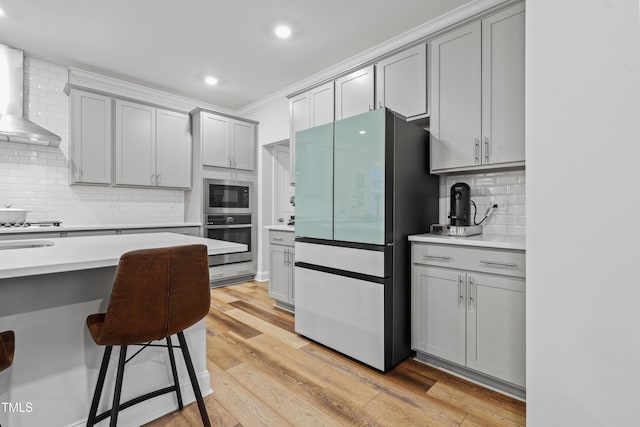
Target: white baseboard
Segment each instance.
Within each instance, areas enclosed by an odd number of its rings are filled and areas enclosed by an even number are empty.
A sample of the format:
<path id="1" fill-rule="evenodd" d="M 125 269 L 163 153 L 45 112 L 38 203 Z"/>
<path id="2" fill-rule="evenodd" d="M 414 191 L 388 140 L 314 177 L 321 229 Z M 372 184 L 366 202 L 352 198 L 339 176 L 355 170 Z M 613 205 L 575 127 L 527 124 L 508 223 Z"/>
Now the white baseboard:
<path id="1" fill-rule="evenodd" d="M 269 271 L 259 271 L 261 272 L 257 272 L 255 276 L 255 280 L 261 282 L 265 282 L 269 280 Z"/>

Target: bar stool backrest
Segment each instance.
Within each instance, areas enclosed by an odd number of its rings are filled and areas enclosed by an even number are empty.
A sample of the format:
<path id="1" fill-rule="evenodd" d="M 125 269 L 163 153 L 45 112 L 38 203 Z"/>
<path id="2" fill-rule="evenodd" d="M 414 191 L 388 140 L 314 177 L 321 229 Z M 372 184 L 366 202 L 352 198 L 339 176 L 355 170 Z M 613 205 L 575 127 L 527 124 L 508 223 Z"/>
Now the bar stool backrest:
<path id="1" fill-rule="evenodd" d="M 209 310 L 210 300 L 210 292 L 207 247 L 199 244 L 153 249 L 132 251 L 122 255 L 119 262 L 109 304 L 97 343 L 103 345 L 131 345 L 161 339 L 182 331 L 205 317 Z"/>

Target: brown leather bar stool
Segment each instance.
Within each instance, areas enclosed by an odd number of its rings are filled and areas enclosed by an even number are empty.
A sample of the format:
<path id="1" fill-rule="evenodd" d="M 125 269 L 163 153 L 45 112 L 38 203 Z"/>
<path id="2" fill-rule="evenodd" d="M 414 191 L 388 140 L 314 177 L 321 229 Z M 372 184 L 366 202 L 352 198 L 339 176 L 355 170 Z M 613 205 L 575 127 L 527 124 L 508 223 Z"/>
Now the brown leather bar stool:
<path id="1" fill-rule="evenodd" d="M 14 358 L 15 340 L 15 336 L 14 331 L 6 331 L 0 333 L 0 371 L 4 371 L 6 369 L 11 366 Z"/>
<path id="2" fill-rule="evenodd" d="M 166 393 L 175 392 L 179 410 L 184 409 L 170 335 L 177 334 L 179 342 L 204 426 L 210 425 L 183 331 L 207 315 L 210 303 L 210 293 L 207 249 L 205 245 L 188 245 L 166 248 L 132 251 L 121 255 L 108 307 L 106 313 L 89 315 L 87 319 L 87 325 L 95 344 L 106 346 L 87 423 L 87 427 L 111 416 L 110 426 L 116 426 L 119 411 L 146 400 Z M 121 404 L 120 400 L 125 364 L 148 346 L 167 347 L 173 376 L 174 385 L 135 398 Z M 120 350 L 112 408 L 102 414 L 96 415 L 113 345 L 120 346 Z M 143 345 L 141 349 L 127 360 L 126 354 L 128 345 Z M 150 342 L 166 339 L 166 346 Z"/>

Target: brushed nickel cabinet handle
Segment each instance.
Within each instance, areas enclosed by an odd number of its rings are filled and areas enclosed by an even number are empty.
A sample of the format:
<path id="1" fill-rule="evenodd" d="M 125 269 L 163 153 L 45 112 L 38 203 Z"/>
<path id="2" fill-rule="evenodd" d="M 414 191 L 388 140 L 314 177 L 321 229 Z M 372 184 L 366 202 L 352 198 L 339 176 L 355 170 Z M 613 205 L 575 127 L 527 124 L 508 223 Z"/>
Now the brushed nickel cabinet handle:
<path id="1" fill-rule="evenodd" d="M 512 267 L 517 267 L 517 264 L 513 263 L 499 262 L 494 261 L 480 260 L 480 263 L 485 264 L 489 266 L 494 266 L 509 267 L 514 268 Z"/>
<path id="2" fill-rule="evenodd" d="M 283 241 L 283 238 L 273 237 L 272 240 L 275 241 L 279 241 L 279 242 Z"/>
<path id="3" fill-rule="evenodd" d="M 468 291 L 468 307 L 471 307 L 472 305 L 473 299 L 472 290 L 473 284 L 473 280 L 470 276 L 468 279 L 467 293 Z"/>
<path id="4" fill-rule="evenodd" d="M 423 255 L 423 259 L 431 259 L 444 261 L 448 261 L 452 259 L 452 257 L 448 256 L 441 256 L 427 255 Z"/>
<path id="5" fill-rule="evenodd" d="M 458 275 L 458 295 L 459 293 L 458 305 L 461 305 L 463 302 L 463 294 L 462 290 L 463 284 L 463 280 L 462 275 Z"/>
<path id="6" fill-rule="evenodd" d="M 485 136 L 485 141 L 484 139 L 485 147 L 485 163 L 488 163 L 489 161 L 489 138 Z"/>
<path id="7" fill-rule="evenodd" d="M 475 143 L 475 163 L 479 163 L 480 159 L 479 154 L 480 156 L 479 150 L 480 152 L 480 142 L 479 138 L 476 138 L 474 139 Z"/>

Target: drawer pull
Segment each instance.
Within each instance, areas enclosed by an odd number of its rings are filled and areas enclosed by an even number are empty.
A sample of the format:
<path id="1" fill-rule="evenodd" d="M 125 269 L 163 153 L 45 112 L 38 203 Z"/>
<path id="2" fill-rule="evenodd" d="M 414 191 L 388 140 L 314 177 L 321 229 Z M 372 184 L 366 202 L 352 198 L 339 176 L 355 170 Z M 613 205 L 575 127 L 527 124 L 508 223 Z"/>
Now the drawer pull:
<path id="1" fill-rule="evenodd" d="M 212 278 L 219 278 L 223 277 L 224 274 L 220 273 L 222 274 L 219 274 L 211 275 Z"/>
<path id="2" fill-rule="evenodd" d="M 510 267 L 517 267 L 517 264 L 513 263 L 509 263 L 499 262 L 492 261 L 480 260 L 480 263 L 485 264 L 489 266 L 493 266 Z"/>
<path id="3" fill-rule="evenodd" d="M 447 256 L 439 256 L 427 255 L 423 255 L 423 259 L 431 259 L 444 261 L 448 261 L 452 259 L 451 257 Z"/>
<path id="4" fill-rule="evenodd" d="M 246 269 L 244 270 L 239 270 L 238 273 L 241 274 L 246 274 L 251 272 L 251 270 Z"/>
<path id="5" fill-rule="evenodd" d="M 275 241 L 284 241 L 284 239 L 283 238 L 273 237 L 272 240 Z"/>

